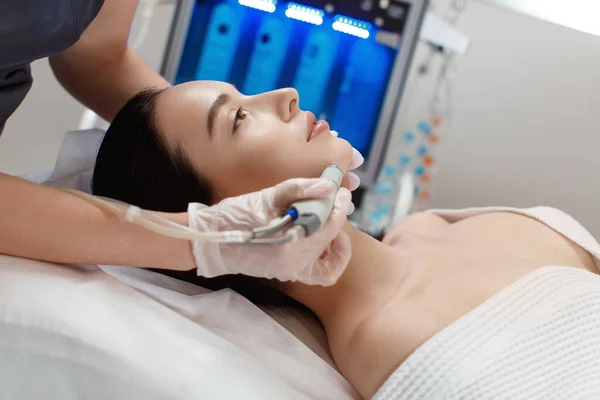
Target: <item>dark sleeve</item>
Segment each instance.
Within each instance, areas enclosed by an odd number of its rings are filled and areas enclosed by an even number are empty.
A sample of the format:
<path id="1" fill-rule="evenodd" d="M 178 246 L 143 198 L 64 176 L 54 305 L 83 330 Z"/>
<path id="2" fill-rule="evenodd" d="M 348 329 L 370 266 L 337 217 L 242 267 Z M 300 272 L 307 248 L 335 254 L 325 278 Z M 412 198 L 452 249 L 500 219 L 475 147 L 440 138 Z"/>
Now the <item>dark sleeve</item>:
<path id="1" fill-rule="evenodd" d="M 77 41 L 82 34 L 96 17 L 98 14 L 105 0 L 68 0 L 71 2 L 74 19 L 74 27 L 75 41 Z"/>

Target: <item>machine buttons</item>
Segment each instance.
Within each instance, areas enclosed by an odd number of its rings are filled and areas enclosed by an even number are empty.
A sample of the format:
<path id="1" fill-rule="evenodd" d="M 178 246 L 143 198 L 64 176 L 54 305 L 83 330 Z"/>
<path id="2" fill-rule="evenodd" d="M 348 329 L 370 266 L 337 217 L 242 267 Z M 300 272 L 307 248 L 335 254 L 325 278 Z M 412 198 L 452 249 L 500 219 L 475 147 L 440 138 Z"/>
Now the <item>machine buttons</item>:
<path id="1" fill-rule="evenodd" d="M 417 125 L 418 128 L 423 134 L 428 135 L 432 133 L 432 129 L 430 125 L 425 121 L 419 121 Z"/>
<path id="2" fill-rule="evenodd" d="M 373 6 L 373 0 L 362 0 L 360 4 L 360 9 L 366 12 L 370 12 L 372 10 Z"/>
<path id="3" fill-rule="evenodd" d="M 403 139 L 406 143 L 410 143 L 414 141 L 415 140 L 415 136 L 412 132 L 408 131 L 404 133 L 403 138 Z"/>
<path id="4" fill-rule="evenodd" d="M 407 10 L 403 7 L 398 5 L 390 5 L 387 9 L 387 14 L 389 18 L 400 20 L 404 18 L 406 11 Z"/>

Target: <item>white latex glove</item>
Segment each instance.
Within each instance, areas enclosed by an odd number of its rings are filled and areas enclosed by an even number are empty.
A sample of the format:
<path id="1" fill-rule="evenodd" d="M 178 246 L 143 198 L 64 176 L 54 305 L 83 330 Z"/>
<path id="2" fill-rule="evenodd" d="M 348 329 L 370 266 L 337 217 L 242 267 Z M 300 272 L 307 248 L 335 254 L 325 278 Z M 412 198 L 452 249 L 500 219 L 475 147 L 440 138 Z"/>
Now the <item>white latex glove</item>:
<path id="1" fill-rule="evenodd" d="M 349 237 L 342 230 L 349 214 L 355 209 L 351 201 L 351 191 L 342 187 L 337 194 L 333 210 L 327 223 L 317 232 L 308 238 L 303 238 L 294 243 L 274 247 L 237 245 L 200 242 L 193 242 L 193 252 L 199 276 L 212 277 L 229 274 L 240 274 L 283 281 L 296 281 L 308 284 L 325 286 L 332 285 L 337 281 L 347 266 L 351 256 L 351 246 Z M 325 197 L 335 190 L 335 186 L 329 181 L 318 179 L 291 179 L 271 188 L 242 196 L 226 199 L 211 208 L 195 202 L 188 206 L 189 227 L 198 231 L 248 230 L 267 225 L 273 220 L 281 217 L 292 203 L 299 200 Z"/>

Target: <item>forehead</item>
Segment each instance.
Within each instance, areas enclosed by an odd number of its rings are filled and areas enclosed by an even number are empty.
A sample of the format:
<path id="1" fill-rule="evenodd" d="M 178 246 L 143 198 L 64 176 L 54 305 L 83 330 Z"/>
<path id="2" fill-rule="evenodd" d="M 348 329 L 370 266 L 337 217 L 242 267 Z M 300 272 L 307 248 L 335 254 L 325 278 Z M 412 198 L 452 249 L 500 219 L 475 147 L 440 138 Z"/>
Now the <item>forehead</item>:
<path id="1" fill-rule="evenodd" d="M 190 82 L 170 87 L 157 97 L 155 118 L 162 135 L 169 141 L 176 140 L 183 140 L 186 135 L 193 134 L 206 133 L 206 128 L 209 109 L 218 96 L 225 93 L 233 97 L 237 92 L 233 86 L 222 82 L 202 81 L 198 82 Z"/>

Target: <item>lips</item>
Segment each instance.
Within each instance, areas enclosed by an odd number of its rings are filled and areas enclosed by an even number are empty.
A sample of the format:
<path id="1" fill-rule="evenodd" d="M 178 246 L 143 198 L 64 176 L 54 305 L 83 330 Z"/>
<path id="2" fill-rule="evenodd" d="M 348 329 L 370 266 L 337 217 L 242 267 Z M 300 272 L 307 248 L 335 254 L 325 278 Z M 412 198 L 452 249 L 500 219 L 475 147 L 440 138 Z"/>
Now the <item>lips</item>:
<path id="1" fill-rule="evenodd" d="M 313 129 L 311 134 L 309 138 L 309 141 L 313 139 L 317 136 L 330 130 L 330 127 L 327 121 L 322 120 L 317 122 L 317 123 Z"/>
<path id="2" fill-rule="evenodd" d="M 330 129 L 328 122 L 321 120 L 314 124 L 309 134 L 308 139 L 309 142 L 316 137 L 321 134 L 329 131 Z"/>
<path id="3" fill-rule="evenodd" d="M 306 112 L 307 122 L 307 142 L 309 142 L 317 136 L 325 132 L 329 132 L 330 128 L 329 124 L 324 120 L 318 121 L 313 113 L 309 111 L 310 112 Z"/>

